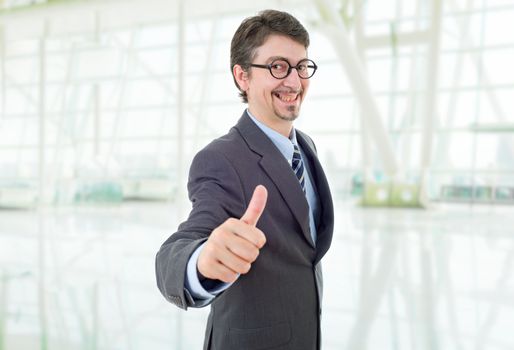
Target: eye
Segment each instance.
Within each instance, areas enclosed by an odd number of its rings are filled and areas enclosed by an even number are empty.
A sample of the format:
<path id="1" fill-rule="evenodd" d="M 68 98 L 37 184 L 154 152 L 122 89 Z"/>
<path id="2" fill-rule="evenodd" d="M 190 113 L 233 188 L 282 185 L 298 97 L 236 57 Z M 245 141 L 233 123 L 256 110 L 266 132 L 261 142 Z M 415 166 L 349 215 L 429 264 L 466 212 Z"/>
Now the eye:
<path id="1" fill-rule="evenodd" d="M 283 70 L 287 69 L 286 66 L 286 64 L 282 63 L 275 63 L 271 65 L 272 69 L 279 71 L 283 71 Z"/>
<path id="2" fill-rule="evenodd" d="M 275 71 L 276 72 L 285 72 L 289 69 L 289 65 L 286 61 L 280 60 L 278 60 L 271 63 L 271 69 Z"/>
<path id="3" fill-rule="evenodd" d="M 302 64 L 297 65 L 297 70 L 302 71 L 306 71 L 308 69 L 308 65 L 306 63 L 302 63 Z"/>

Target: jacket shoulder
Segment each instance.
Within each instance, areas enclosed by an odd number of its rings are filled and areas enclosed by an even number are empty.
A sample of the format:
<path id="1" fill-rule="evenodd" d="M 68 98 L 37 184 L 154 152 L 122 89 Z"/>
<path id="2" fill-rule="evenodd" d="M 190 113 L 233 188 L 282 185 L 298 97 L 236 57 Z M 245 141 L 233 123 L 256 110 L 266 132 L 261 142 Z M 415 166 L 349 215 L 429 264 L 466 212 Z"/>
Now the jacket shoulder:
<path id="1" fill-rule="evenodd" d="M 200 150 L 198 153 L 215 153 L 219 154 L 228 155 L 233 154 L 233 152 L 240 152 L 242 147 L 245 143 L 243 139 L 239 133 L 235 128 L 231 128 L 229 132 L 226 134 L 213 140 Z"/>

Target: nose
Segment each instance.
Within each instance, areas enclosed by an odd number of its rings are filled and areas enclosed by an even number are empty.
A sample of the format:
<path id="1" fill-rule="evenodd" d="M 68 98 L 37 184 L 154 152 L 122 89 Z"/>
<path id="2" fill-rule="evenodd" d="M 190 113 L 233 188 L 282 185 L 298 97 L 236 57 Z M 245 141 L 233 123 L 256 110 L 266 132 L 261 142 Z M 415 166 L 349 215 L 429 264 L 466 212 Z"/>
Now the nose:
<path id="1" fill-rule="evenodd" d="M 301 87 L 301 79 L 296 68 L 293 68 L 290 73 L 284 80 L 284 85 L 291 88 L 297 89 Z"/>

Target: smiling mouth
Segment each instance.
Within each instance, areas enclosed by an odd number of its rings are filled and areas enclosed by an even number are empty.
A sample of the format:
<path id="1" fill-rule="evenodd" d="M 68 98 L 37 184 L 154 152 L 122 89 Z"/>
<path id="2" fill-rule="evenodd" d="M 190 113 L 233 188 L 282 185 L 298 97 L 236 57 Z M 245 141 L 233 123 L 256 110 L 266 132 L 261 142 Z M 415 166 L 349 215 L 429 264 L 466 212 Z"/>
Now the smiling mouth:
<path id="1" fill-rule="evenodd" d="M 296 92 L 294 93 L 275 92 L 272 94 L 283 102 L 289 103 L 297 100 L 300 95 L 301 94 Z"/>

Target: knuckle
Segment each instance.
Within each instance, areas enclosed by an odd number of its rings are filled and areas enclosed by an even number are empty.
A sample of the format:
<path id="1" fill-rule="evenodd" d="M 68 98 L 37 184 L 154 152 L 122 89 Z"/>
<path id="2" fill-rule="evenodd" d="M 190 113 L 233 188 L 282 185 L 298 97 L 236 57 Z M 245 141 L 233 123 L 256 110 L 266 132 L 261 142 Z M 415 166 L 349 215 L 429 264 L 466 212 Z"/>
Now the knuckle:
<path id="1" fill-rule="evenodd" d="M 229 238 L 230 234 L 227 230 L 220 228 L 214 230 L 209 238 L 212 244 L 216 244 L 220 245 L 221 244 Z"/>
<path id="2" fill-rule="evenodd" d="M 246 274 L 249 270 L 250 269 L 247 263 L 241 263 L 234 269 L 237 273 L 242 274 Z"/>
<path id="3" fill-rule="evenodd" d="M 212 254 L 213 250 L 213 243 L 208 241 L 204 246 L 199 256 L 199 261 L 200 261 L 207 258 Z"/>
<path id="4" fill-rule="evenodd" d="M 225 223 L 230 225 L 234 225 L 238 220 L 234 218 L 228 218 L 225 222 Z"/>
<path id="5" fill-rule="evenodd" d="M 216 240 L 217 242 L 222 241 L 226 239 L 227 235 L 228 232 L 225 230 L 219 230 L 216 236 Z"/>
<path id="6" fill-rule="evenodd" d="M 267 240 L 265 235 L 261 230 L 260 234 L 261 232 L 262 245 L 263 245 L 265 244 Z"/>
<path id="7" fill-rule="evenodd" d="M 209 237 L 208 241 L 212 242 L 212 241 L 217 239 L 221 234 L 222 236 L 223 231 L 220 226 L 219 228 L 214 229 L 211 233 Z"/>
<path id="8" fill-rule="evenodd" d="M 261 230 L 257 229 L 256 228 L 255 235 L 255 242 L 256 242 L 258 247 L 261 248 L 262 248 L 263 245 L 266 244 L 266 236 Z"/>
<path id="9" fill-rule="evenodd" d="M 244 264 L 242 273 L 246 274 L 247 273 L 249 272 L 251 268 L 251 264 L 249 263 L 245 264 Z"/>
<path id="10" fill-rule="evenodd" d="M 226 283 L 230 283 L 234 282 L 237 276 L 237 274 L 229 272 L 225 272 L 227 273 L 223 273 L 220 279 L 224 281 Z"/>
<path id="11" fill-rule="evenodd" d="M 264 235 L 265 234 L 261 234 L 263 233 L 261 232 L 262 233 L 257 236 L 257 245 L 260 249 L 261 248 L 266 244 L 266 239 Z"/>
<path id="12" fill-rule="evenodd" d="M 216 278 L 224 282 L 225 283 L 230 283 L 230 281 L 226 274 L 223 274 L 218 277 Z"/>
<path id="13" fill-rule="evenodd" d="M 219 246 L 218 239 L 215 238 L 205 245 L 204 250 L 208 256 L 211 256 L 216 254 L 217 248 Z"/>

